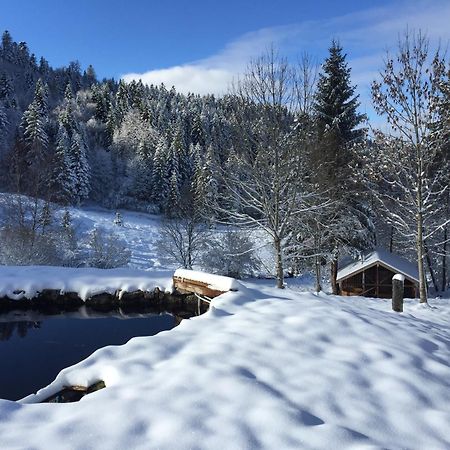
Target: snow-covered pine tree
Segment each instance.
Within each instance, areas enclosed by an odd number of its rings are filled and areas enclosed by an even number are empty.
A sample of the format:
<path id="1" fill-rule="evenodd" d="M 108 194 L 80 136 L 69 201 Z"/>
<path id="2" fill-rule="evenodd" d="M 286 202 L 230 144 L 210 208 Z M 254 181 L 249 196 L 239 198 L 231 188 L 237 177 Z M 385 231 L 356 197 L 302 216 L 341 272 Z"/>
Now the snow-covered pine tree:
<path id="1" fill-rule="evenodd" d="M 41 234 L 44 235 L 45 233 L 47 228 L 52 224 L 53 220 L 52 213 L 49 202 L 45 202 L 41 210 L 38 221 L 39 225 L 41 228 Z"/>
<path id="2" fill-rule="evenodd" d="M 169 153 L 167 138 L 161 135 L 156 146 L 155 153 L 153 158 L 152 173 L 152 201 L 161 208 L 164 208 L 169 194 L 169 179 L 170 175 L 168 163 Z"/>
<path id="3" fill-rule="evenodd" d="M 75 101 L 74 103 L 72 88 L 70 83 L 67 83 L 65 91 L 62 109 L 59 115 L 59 120 L 60 124 L 64 127 L 68 137 L 70 139 L 75 131 L 77 131 L 78 127 L 76 122 L 74 113 L 75 107 Z"/>
<path id="4" fill-rule="evenodd" d="M 165 211 L 168 216 L 173 216 L 177 208 L 179 207 L 181 198 L 179 186 L 179 179 L 178 181 L 179 176 L 177 172 L 176 166 L 174 166 L 172 170 L 171 175 L 169 181 L 169 189 L 168 196 L 166 204 Z"/>
<path id="5" fill-rule="evenodd" d="M 121 213 L 118 211 L 116 211 L 114 220 L 114 224 L 117 226 L 123 226 L 123 221 Z"/>
<path id="6" fill-rule="evenodd" d="M 66 128 L 60 123 L 56 140 L 56 148 L 53 160 L 52 169 L 52 173 L 50 179 L 50 187 L 56 201 L 58 201 L 64 204 L 70 204 L 74 199 L 74 192 L 76 183 L 75 166 L 74 161 L 72 161 L 72 157 L 70 141 Z"/>
<path id="7" fill-rule="evenodd" d="M 49 95 L 48 86 L 40 77 L 35 86 L 35 93 L 33 102 L 35 103 L 39 111 L 42 116 L 47 116 L 49 111 L 48 98 Z"/>
<path id="8" fill-rule="evenodd" d="M 12 62 L 14 61 L 15 48 L 15 44 L 8 30 L 5 30 L 2 35 L 2 40 L 1 44 L 0 53 L 1 56 L 5 61 Z"/>
<path id="9" fill-rule="evenodd" d="M 90 190 L 90 167 L 87 159 L 85 142 L 81 134 L 75 131 L 72 136 L 70 150 L 70 158 L 72 166 L 72 172 L 74 176 L 74 182 L 73 197 L 77 204 L 79 204 L 88 197 Z"/>
<path id="10" fill-rule="evenodd" d="M 201 149 L 196 150 L 196 155 L 194 175 L 194 197 L 197 207 L 205 218 L 211 219 L 215 217 L 215 212 L 217 209 L 217 205 L 219 193 L 219 187 L 220 167 L 214 150 L 212 146 L 209 146 L 204 158 L 202 158 Z M 199 147 L 198 143 L 196 147 Z"/>
<path id="11" fill-rule="evenodd" d="M 0 100 L 6 108 L 15 108 L 17 104 L 15 98 L 14 91 L 11 79 L 9 77 L 5 72 L 0 75 Z"/>
<path id="12" fill-rule="evenodd" d="M 90 88 L 95 82 L 96 84 L 97 78 L 96 73 L 94 67 L 90 64 L 85 71 L 84 71 L 82 79 L 83 80 L 83 84 L 85 88 Z"/>
<path id="13" fill-rule="evenodd" d="M 4 136 L 4 132 L 5 132 L 9 124 L 9 122 L 5 111 L 5 107 L 3 106 L 1 102 L 0 103 L 0 130 L 2 134 L 1 133 L 0 139 L 0 143 Z"/>
<path id="14" fill-rule="evenodd" d="M 129 109 L 129 100 L 127 84 L 122 80 L 120 80 L 118 86 L 116 97 L 116 111 L 118 120 L 121 122 L 125 116 Z"/>
<path id="15" fill-rule="evenodd" d="M 65 231 L 71 228 L 72 226 L 72 218 L 70 214 L 69 210 L 66 209 L 63 214 L 61 221 L 61 225 Z"/>
<path id="16" fill-rule="evenodd" d="M 338 293 L 336 280 L 339 254 L 344 246 L 348 249 L 371 247 L 371 229 L 365 229 L 365 224 L 371 224 L 361 205 L 360 195 L 351 166 L 354 161 L 355 148 L 364 144 L 364 130 L 360 128 L 366 118 L 358 112 L 359 102 L 356 87 L 351 84 L 351 72 L 341 45 L 337 41 L 333 40 L 318 80 L 314 106 L 316 117 L 318 144 L 312 155 L 312 166 L 319 169 L 315 175 L 315 180 L 321 192 L 326 192 L 333 205 L 329 212 L 329 218 L 324 223 L 327 228 L 326 232 L 330 236 L 328 249 L 331 268 L 331 282 L 333 293 Z"/>
<path id="17" fill-rule="evenodd" d="M 49 138 L 46 129 L 48 117 L 45 89 L 42 84 L 38 82 L 36 86 L 35 96 L 33 101 L 24 113 L 22 117 L 21 128 L 27 149 L 27 160 L 30 165 L 42 163 L 47 157 L 46 151 L 49 143 Z"/>

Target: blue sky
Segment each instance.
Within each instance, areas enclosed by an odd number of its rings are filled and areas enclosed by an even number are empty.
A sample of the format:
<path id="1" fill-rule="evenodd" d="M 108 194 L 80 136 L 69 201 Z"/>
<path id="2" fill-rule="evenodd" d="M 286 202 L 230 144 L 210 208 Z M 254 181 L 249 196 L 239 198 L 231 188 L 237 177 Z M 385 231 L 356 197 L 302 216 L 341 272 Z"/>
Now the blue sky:
<path id="1" fill-rule="evenodd" d="M 359 85 L 363 101 L 367 97 L 369 84 L 381 66 L 383 55 L 388 48 L 394 48 L 398 35 L 406 26 L 424 29 L 435 43 L 440 38 L 446 44 L 450 38 L 450 0 L 392 0 L 388 1 L 348 0 L 318 0 L 314 1 L 290 0 L 262 0 L 184 1 L 180 0 L 158 1 L 79 0 L 75 1 L 37 0 L 2 1 L 0 17 L 0 29 L 9 29 L 15 40 L 26 41 L 37 56 L 43 55 L 55 66 L 65 65 L 72 60 L 78 59 L 84 67 L 92 63 L 100 77 L 140 78 L 150 83 L 165 82 L 169 87 L 174 83 L 179 91 L 224 93 L 231 79 L 244 69 L 249 59 L 259 54 L 272 43 L 291 59 L 306 51 L 322 61 L 332 37 L 340 38 L 353 69 L 353 80 Z"/>

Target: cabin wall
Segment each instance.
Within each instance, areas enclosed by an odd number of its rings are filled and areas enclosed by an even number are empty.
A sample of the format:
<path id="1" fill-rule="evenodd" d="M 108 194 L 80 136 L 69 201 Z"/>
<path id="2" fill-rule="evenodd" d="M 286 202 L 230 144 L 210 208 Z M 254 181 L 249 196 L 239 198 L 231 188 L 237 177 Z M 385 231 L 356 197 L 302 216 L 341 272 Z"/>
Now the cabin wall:
<path id="1" fill-rule="evenodd" d="M 381 265 L 374 265 L 339 282 L 341 295 L 356 295 L 379 298 L 391 298 L 392 294 L 392 277 L 397 273 Z M 406 279 L 404 293 L 405 298 L 416 298 L 416 285 L 412 282 Z"/>

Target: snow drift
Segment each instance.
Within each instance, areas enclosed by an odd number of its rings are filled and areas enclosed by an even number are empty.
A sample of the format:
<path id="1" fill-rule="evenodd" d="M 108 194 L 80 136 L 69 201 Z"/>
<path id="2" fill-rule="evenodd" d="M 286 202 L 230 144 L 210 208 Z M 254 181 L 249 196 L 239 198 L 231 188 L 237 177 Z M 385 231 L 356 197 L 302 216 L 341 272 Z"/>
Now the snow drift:
<path id="1" fill-rule="evenodd" d="M 450 306 L 446 300 L 436 300 L 433 307 L 421 307 L 411 301 L 405 303 L 405 314 L 392 313 L 389 300 L 319 296 L 287 290 L 282 291 L 247 283 L 239 292 L 230 292 L 214 299 L 211 310 L 204 315 L 182 322 L 179 327 L 152 337 L 134 338 L 125 345 L 100 349 L 84 361 L 62 371 L 50 386 L 18 403 L 0 400 L 0 439 L 2 448 L 65 449 L 154 449 L 232 449 L 425 448 L 442 449 L 450 447 Z M 85 397 L 78 403 L 56 405 L 27 403 L 36 402 L 66 385 L 88 385 L 100 379 L 105 381 L 106 388 Z"/>

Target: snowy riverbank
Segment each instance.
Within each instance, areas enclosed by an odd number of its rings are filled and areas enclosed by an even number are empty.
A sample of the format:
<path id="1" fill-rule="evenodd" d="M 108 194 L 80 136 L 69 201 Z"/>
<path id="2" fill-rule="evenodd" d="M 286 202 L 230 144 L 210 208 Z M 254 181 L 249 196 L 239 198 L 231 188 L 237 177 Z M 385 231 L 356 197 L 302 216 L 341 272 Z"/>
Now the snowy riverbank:
<path id="1" fill-rule="evenodd" d="M 255 284 L 247 284 L 238 292 L 230 292 L 214 300 L 212 309 L 204 315 L 183 322 L 175 329 L 152 337 L 134 338 L 123 346 L 100 349 L 84 361 L 61 372 L 50 386 L 18 403 L 0 401 L 0 441 L 2 448 L 115 449 L 131 448 L 156 449 L 344 448 L 448 448 L 450 444 L 450 305 L 447 300 L 433 301 L 433 308 L 421 307 L 411 300 L 405 304 L 405 313 L 397 314 L 390 311 L 389 301 L 314 295 L 287 290 L 281 291 Z M 27 404 L 45 397 L 65 385 L 88 385 L 100 379 L 105 381 L 107 387 L 72 404 Z"/>
<path id="2" fill-rule="evenodd" d="M 152 291 L 157 288 L 163 291 L 172 291 L 172 271 L 147 272 L 142 270 L 122 268 L 115 269 L 75 268 L 44 266 L 0 266 L 0 297 L 6 297 L 17 300 L 24 299 L 31 299 L 44 290 L 51 290 L 60 291 L 62 294 L 72 292 L 76 293 L 83 300 L 97 294 L 107 293 L 112 294 L 119 292 Z"/>

